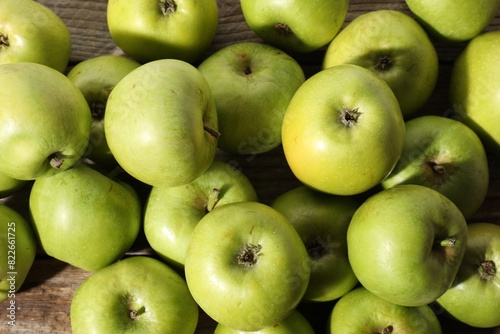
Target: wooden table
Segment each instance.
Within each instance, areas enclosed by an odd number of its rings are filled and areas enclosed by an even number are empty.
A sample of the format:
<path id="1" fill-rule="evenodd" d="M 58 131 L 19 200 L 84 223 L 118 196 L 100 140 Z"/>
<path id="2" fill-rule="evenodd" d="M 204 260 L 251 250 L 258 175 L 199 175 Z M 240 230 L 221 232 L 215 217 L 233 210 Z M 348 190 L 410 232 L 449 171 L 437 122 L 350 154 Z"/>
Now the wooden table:
<path id="1" fill-rule="evenodd" d="M 89 273 L 48 257 L 40 252 L 22 288 L 16 295 L 16 333 L 70 333 L 69 309 L 73 292 Z M 106 54 L 122 55 L 123 53 L 112 41 L 108 32 L 106 22 L 106 10 L 107 0 L 74 1 L 70 0 L 39 0 L 44 4 L 53 9 L 69 27 L 73 40 L 73 46 L 70 67 L 83 60 L 96 56 Z M 268 204 L 279 195 L 299 184 L 287 166 L 282 150 L 278 148 L 271 152 L 256 156 L 236 156 L 222 155 L 224 159 L 233 161 L 252 181 L 262 202 Z M 243 18 L 238 0 L 219 0 L 220 19 L 217 34 L 206 56 L 227 45 L 241 41 L 261 41 L 248 27 Z M 434 94 L 422 110 L 422 114 L 445 115 L 450 109 L 446 97 L 451 65 L 456 56 L 466 44 L 448 45 L 436 43 L 440 61 L 440 77 Z M 491 184 L 487 198 L 479 211 L 470 220 L 500 223 L 500 172 L 500 160 L 498 156 L 490 156 Z M 404 0 L 393 1 L 373 0 L 375 1 L 351 0 L 346 23 L 362 13 L 377 9 L 396 9 L 410 14 Z M 311 321 L 319 333 L 323 332 L 325 321 L 333 303 L 319 305 L 301 304 L 299 308 Z M 444 333 L 490 333 L 500 333 L 500 328 L 483 330 L 471 328 L 443 316 L 440 311 L 436 308 L 442 323 Z M 319 71 L 324 49 L 297 58 L 308 77 Z M 27 200 L 29 193 L 29 187 L 7 200 L 7 204 L 23 213 L 27 212 Z M 142 234 L 127 255 L 153 255 Z M 202 312 L 197 333 L 212 333 L 216 323 Z M 5 302 L 0 309 L 0 333 L 6 332 L 7 313 Z M 500 12 L 494 20 L 487 30 L 500 30 Z"/>

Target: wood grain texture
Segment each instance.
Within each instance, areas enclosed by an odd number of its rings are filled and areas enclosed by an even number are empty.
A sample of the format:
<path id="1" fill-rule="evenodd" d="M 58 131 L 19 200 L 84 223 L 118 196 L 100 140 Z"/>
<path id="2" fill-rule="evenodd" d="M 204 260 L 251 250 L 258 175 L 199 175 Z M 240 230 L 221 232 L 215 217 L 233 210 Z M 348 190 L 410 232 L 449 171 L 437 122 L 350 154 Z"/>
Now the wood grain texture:
<path id="1" fill-rule="evenodd" d="M 80 283 L 91 274 L 48 257 L 40 250 L 36 260 L 24 285 L 16 295 L 16 324 L 15 331 L 6 326 L 7 318 L 6 303 L 0 304 L 0 333 L 70 333 L 69 309 L 73 293 Z M 55 11 L 67 25 L 71 33 L 73 45 L 71 59 L 68 69 L 83 60 L 100 55 L 108 54 L 125 55 L 113 42 L 108 31 L 106 21 L 106 12 L 107 0 L 78 1 L 74 0 L 38 0 Z M 269 204 L 279 195 L 300 184 L 288 167 L 280 147 L 270 152 L 256 156 L 235 156 L 219 152 L 220 158 L 238 167 L 253 183 L 257 191 L 261 202 Z M 262 41 L 248 27 L 244 20 L 238 0 L 218 0 L 219 8 L 219 24 L 216 36 L 204 57 L 230 44 L 243 41 Z M 422 110 L 422 114 L 446 115 L 451 109 L 447 101 L 447 92 L 453 60 L 464 47 L 465 43 L 450 45 L 435 42 L 440 61 L 440 75 L 438 85 L 434 93 Z M 487 198 L 481 208 L 470 220 L 500 223 L 500 159 L 496 156 L 490 156 L 491 183 Z M 345 24 L 367 11 L 382 9 L 391 9 L 403 11 L 410 14 L 404 0 L 392 1 L 351 0 Z M 313 323 L 318 334 L 323 332 L 327 316 L 334 303 L 321 305 L 302 304 L 298 307 Z M 500 328 L 479 330 L 471 328 L 447 318 L 436 308 L 443 325 L 443 333 L 473 334 L 500 334 Z M 324 49 L 305 55 L 294 55 L 303 67 L 307 77 L 320 70 Z M 3 202 L 27 216 L 29 190 L 29 186 Z M 140 255 L 155 256 L 141 234 L 127 256 Z M 215 322 L 201 312 L 197 333 L 213 333 Z M 499 12 L 487 30 L 500 30 L 500 14 Z"/>

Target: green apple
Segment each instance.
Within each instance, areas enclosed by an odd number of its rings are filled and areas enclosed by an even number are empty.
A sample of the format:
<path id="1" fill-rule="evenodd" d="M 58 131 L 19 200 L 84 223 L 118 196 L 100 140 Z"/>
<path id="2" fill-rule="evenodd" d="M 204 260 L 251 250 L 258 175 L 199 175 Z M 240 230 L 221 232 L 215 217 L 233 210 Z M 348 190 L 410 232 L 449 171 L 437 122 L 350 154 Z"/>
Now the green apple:
<path id="1" fill-rule="evenodd" d="M 248 332 L 230 328 L 221 324 L 217 324 L 215 329 L 214 334 L 313 334 L 315 333 L 313 328 L 307 319 L 297 310 L 293 310 L 284 320 L 272 326 L 267 327 L 261 330 L 257 331 Z"/>
<path id="2" fill-rule="evenodd" d="M 188 287 L 194 299 L 207 315 L 222 325 L 241 331 L 257 331 L 283 321 L 295 308 L 303 296 L 309 282 L 310 268 L 307 252 L 298 233 L 286 218 L 276 210 L 267 205 L 256 202 L 236 202 L 220 206 L 204 216 L 195 227 L 186 253 L 185 264 L 185 275 Z"/>
<path id="3" fill-rule="evenodd" d="M 173 59 L 162 59 L 142 65 L 125 76 L 115 87 L 109 96 L 104 119 L 104 128 L 108 145 L 113 155 L 121 167 L 132 176 L 142 182 L 152 186 L 179 186 L 191 182 L 208 169 L 214 159 L 217 147 L 218 132 L 217 113 L 214 99 L 206 79 L 196 67 L 184 61 Z"/>
<path id="4" fill-rule="evenodd" d="M 232 202 L 257 201 L 257 194 L 250 180 L 240 171 L 232 165 L 215 159 L 209 169 L 193 181 L 185 185 L 174 187 L 153 187 L 146 201 L 144 212 L 144 232 L 150 247 L 165 261 L 180 268 L 184 266 L 186 250 L 190 241 L 193 229 L 204 216 L 216 208 Z"/>
<path id="5" fill-rule="evenodd" d="M 112 263 L 121 258 L 137 238 L 141 225 L 142 213 L 141 202 L 134 189 L 127 184 L 115 181 L 95 170 L 84 163 L 80 163 L 65 171 L 51 176 L 37 179 L 34 183 L 29 196 L 29 209 L 36 236 L 40 245 L 47 255 L 87 271 L 95 271 Z"/>
<path id="6" fill-rule="evenodd" d="M 291 170 L 302 183 L 317 190 L 338 195 L 355 195 L 366 191 L 378 184 L 391 172 L 400 157 L 404 143 L 405 123 L 397 99 L 387 84 L 375 73 L 359 65 L 345 64 L 325 69 L 311 76 L 296 92 L 287 108 L 283 121 L 282 134 L 282 143 L 285 156 Z"/>
<path id="7" fill-rule="evenodd" d="M 451 285 L 457 273 L 465 252 L 467 240 L 467 225 L 462 213 L 451 200 L 435 190 L 424 186 L 408 184 L 396 186 L 379 192 L 367 199 L 354 214 L 347 232 L 348 257 L 352 268 L 359 281 L 367 290 L 388 301 L 403 306 L 418 306 L 430 303 L 442 295 Z"/>
<path id="8" fill-rule="evenodd" d="M 104 132 L 104 123 L 103 123 L 107 100 L 112 90 L 120 80 L 133 70 L 139 67 L 140 63 L 125 57 L 114 55 L 103 55 L 87 59 L 77 64 L 68 72 L 67 76 L 83 94 L 89 105 L 93 122 L 92 122 L 89 147 L 85 155 L 89 159 L 105 167 L 115 167 L 117 163 L 108 147 Z"/>
<path id="9" fill-rule="evenodd" d="M 457 275 L 453 284 L 441 297 L 437 299 L 437 303 L 449 314 L 463 323 L 478 328 L 500 327 L 500 230 L 500 225 L 484 222 L 468 224 L 468 239 L 466 252 Z"/>
<path id="10" fill-rule="evenodd" d="M 165 264 L 154 258 L 143 256 L 132 256 L 110 265 L 93 273 L 78 286 L 71 301 L 70 317 L 73 334 L 102 333 L 162 333 L 191 334 L 195 333 L 200 310 L 191 296 L 184 279 L 176 272 Z"/>
<path id="11" fill-rule="evenodd" d="M 6 63 L 31 62 L 42 64 L 50 67 L 60 72 L 64 72 L 69 62 L 72 44 L 70 33 L 67 27 L 58 15 L 49 8 L 36 1 L 28 0 L 2 0 L 0 3 L 0 64 Z"/>
<path id="12" fill-rule="evenodd" d="M 32 228 L 28 221 L 24 218 L 14 209 L 4 204 L 0 204 L 0 302 L 7 300 L 6 305 L 8 319 L 15 321 L 15 312 L 19 306 L 16 303 L 15 295 L 24 282 L 35 259 L 37 246 L 35 236 Z M 13 320 L 9 317 L 13 309 L 14 315 Z"/>
<path id="13" fill-rule="evenodd" d="M 305 80 L 305 75 L 300 65 L 289 55 L 272 46 L 254 42 L 243 42 L 230 45 L 212 54 L 197 67 L 206 77 L 212 91 L 217 109 L 219 124 L 219 131 L 223 134 L 218 141 L 218 147 L 226 152 L 238 154 L 258 154 L 272 150 L 281 144 L 281 130 L 284 113 L 293 95 Z"/>
<path id="14" fill-rule="evenodd" d="M 305 53 L 315 51 L 328 44 L 340 30 L 347 16 L 349 1 L 345 0 L 304 1 L 298 0 L 241 0 L 240 2 L 245 21 L 252 30 L 265 41 L 288 52 L 296 52 Z"/>
<path id="15" fill-rule="evenodd" d="M 107 23 L 110 34 L 114 42 L 127 54 L 141 63 L 145 63 L 155 60 L 168 58 L 179 59 L 191 63 L 197 61 L 209 47 L 215 35 L 218 25 L 218 5 L 216 0 L 109 0 L 107 6 Z"/>
<path id="16" fill-rule="evenodd" d="M 458 121 L 440 116 L 426 115 L 412 119 L 406 122 L 406 131 L 405 144 L 402 155 L 396 166 L 391 173 L 381 184 L 383 188 L 389 188 L 399 184 L 418 184 L 430 187 L 448 197 L 462 212 L 466 219 L 472 216 L 481 206 L 487 194 L 489 186 L 489 167 L 485 150 L 479 138 L 469 127 Z"/>
<path id="17" fill-rule="evenodd" d="M 340 333 L 345 334 L 377 333 L 386 334 L 396 333 L 399 334 L 442 334 L 440 322 L 430 306 L 426 305 L 411 307 L 394 304 L 379 297 L 363 287 L 358 287 L 342 297 L 333 307 L 328 323 L 328 328 L 327 333 L 332 334 Z"/>
<path id="18" fill-rule="evenodd" d="M 27 183 L 28 182 L 24 180 L 20 180 L 12 178 L 2 173 L 0 173 L 0 198 L 4 198 L 9 196 L 15 193 L 19 190 L 23 188 Z"/>
<path id="19" fill-rule="evenodd" d="M 88 104 L 80 91 L 66 76 L 50 67 L 35 63 L 10 63 L 0 65 L 0 101 L 0 152 L 0 172 L 15 179 L 26 180 L 31 180 L 67 169 L 78 161 L 84 153 L 88 145 L 90 134 L 91 118 Z"/>
<path id="20" fill-rule="evenodd" d="M 350 63 L 365 67 L 378 74 L 382 79 L 388 83 L 398 100 L 404 117 L 408 118 L 418 111 L 430 97 L 433 92 L 437 82 L 439 68 L 437 51 L 423 28 L 410 15 L 394 10 L 376 10 L 359 15 L 354 19 L 332 40 L 325 53 L 322 65 L 324 69 L 336 65 Z"/>
<path id="21" fill-rule="evenodd" d="M 500 70 L 500 31 L 491 31 L 477 36 L 470 41 L 462 52 L 458 55 L 453 66 L 450 80 L 449 99 L 458 120 L 462 121 L 474 130 L 482 140 L 486 150 L 495 154 L 500 154 L 500 117 L 498 111 L 498 105 L 500 105 Z"/>
<path id="22" fill-rule="evenodd" d="M 351 219 L 354 213 L 359 206 L 358 202 L 351 197 L 331 195 L 319 192 L 304 186 L 300 186 L 278 196 L 273 202 L 271 206 L 286 216 L 298 232 L 308 252 L 311 265 L 311 272 L 309 285 L 301 301 L 316 302 L 324 302 L 338 299 L 357 285 L 358 281 L 351 268 L 347 253 L 347 230 Z"/>
<path id="23" fill-rule="evenodd" d="M 427 0 L 406 0 L 407 5 L 418 21 L 432 37 L 439 41 L 454 43 L 468 41 L 481 33 L 491 22 L 500 8 L 500 0 L 466 0 L 462 1 L 444 0 L 439 1 Z"/>

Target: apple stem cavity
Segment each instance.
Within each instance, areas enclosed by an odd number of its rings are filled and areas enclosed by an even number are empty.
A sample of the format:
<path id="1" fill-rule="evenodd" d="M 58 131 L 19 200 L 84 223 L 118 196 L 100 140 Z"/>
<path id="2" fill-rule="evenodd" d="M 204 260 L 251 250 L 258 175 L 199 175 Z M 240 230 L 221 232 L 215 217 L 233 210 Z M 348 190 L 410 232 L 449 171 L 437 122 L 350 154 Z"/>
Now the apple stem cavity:
<path id="1" fill-rule="evenodd" d="M 316 260 L 322 258 L 327 252 L 327 250 L 323 241 L 320 236 L 316 236 L 306 244 L 306 248 L 310 259 Z"/>
<path id="2" fill-rule="evenodd" d="M 353 108 L 355 109 L 342 109 L 341 112 L 340 120 L 344 126 L 348 127 L 349 128 L 353 127 L 358 120 L 361 114 L 358 110 L 358 108 Z"/>
<path id="3" fill-rule="evenodd" d="M 278 34 L 282 36 L 288 36 L 292 34 L 292 30 L 291 29 L 287 24 L 283 23 L 276 23 L 274 27 Z"/>
<path id="4" fill-rule="evenodd" d="M 262 248 L 262 246 L 258 244 L 257 245 L 253 244 L 247 244 L 247 245 L 243 247 L 239 254 L 237 256 L 237 261 L 239 265 L 245 269 L 248 269 L 252 267 L 256 264 L 258 259 L 261 254 L 260 252 Z"/>
<path id="5" fill-rule="evenodd" d="M 495 276 L 496 272 L 496 267 L 494 262 L 490 260 L 486 260 L 488 261 L 482 261 L 479 266 L 480 278 L 484 280 L 488 280 L 493 278 Z"/>
<path id="6" fill-rule="evenodd" d="M 1 33 L 0 34 L 0 50 L 2 49 L 6 46 L 10 46 L 9 40 L 7 36 L 6 36 Z"/>
<path id="7" fill-rule="evenodd" d="M 175 1 L 173 0 L 160 0 L 159 5 L 162 14 L 166 16 L 175 13 L 177 9 L 177 5 Z"/>
<path id="8" fill-rule="evenodd" d="M 381 71 L 387 70 L 392 67 L 392 58 L 388 56 L 383 56 L 379 58 L 377 63 L 374 67 L 378 70 L 383 70 Z"/>
<path id="9" fill-rule="evenodd" d="M 216 140 L 220 137 L 220 133 L 216 130 L 206 125 L 204 125 L 204 131 L 206 132 Z"/>
<path id="10" fill-rule="evenodd" d="M 208 197 L 207 206 L 206 205 L 207 212 L 209 212 L 213 210 L 216 206 L 219 200 L 219 196 L 220 190 L 216 188 L 213 188 Z"/>
<path id="11" fill-rule="evenodd" d="M 52 168 L 56 169 L 60 169 L 64 162 L 64 159 L 62 159 L 55 153 L 51 155 L 50 155 L 48 159 L 49 159 L 49 163 Z"/>

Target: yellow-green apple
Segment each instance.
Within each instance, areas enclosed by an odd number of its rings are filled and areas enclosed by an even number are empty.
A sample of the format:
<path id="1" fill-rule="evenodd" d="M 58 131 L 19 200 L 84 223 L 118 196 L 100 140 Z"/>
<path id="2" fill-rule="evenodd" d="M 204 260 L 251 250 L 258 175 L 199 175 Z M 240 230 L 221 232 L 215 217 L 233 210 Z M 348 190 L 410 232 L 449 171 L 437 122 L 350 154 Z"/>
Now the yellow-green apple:
<path id="1" fill-rule="evenodd" d="M 190 241 L 193 229 L 204 216 L 216 208 L 232 202 L 257 201 L 257 194 L 251 182 L 242 172 L 232 165 L 215 159 L 208 170 L 191 182 L 185 185 L 174 187 L 152 187 L 145 204 L 144 213 L 144 232 L 148 243 L 161 259 L 177 267 L 184 267 L 186 250 Z"/>
<path id="2" fill-rule="evenodd" d="M 442 334 L 442 329 L 439 320 L 429 305 L 424 305 L 412 307 L 397 305 L 379 297 L 363 287 L 360 286 L 345 295 L 334 305 L 328 321 L 328 325 L 327 334 L 334 334 L 338 333 L 347 334 L 374 333 L 389 334 L 393 333 L 404 334 Z"/>
<path id="3" fill-rule="evenodd" d="M 24 62 L 26 63 L 9 63 L 0 65 L 0 101 L 0 152 L 0 172 L 15 179 L 26 180 L 31 180 L 67 169 L 78 161 L 84 153 L 88 145 L 90 135 L 91 117 L 88 105 L 83 95 L 73 83 L 63 74 L 50 67 L 41 64 Z"/>
<path id="4" fill-rule="evenodd" d="M 6 63 L 31 62 L 42 64 L 50 67 L 60 72 L 64 72 L 68 64 L 70 58 L 72 43 L 70 32 L 65 24 L 59 16 L 49 8 L 39 2 L 30 0 L 2 0 L 0 3 L 0 64 Z"/>
<path id="5" fill-rule="evenodd" d="M 20 307 L 16 303 L 16 293 L 22 286 L 30 270 L 35 259 L 37 247 L 35 236 L 32 227 L 29 222 L 14 209 L 4 204 L 0 204 L 0 302 L 7 300 L 6 304 L 7 312 L 7 318 L 15 323 L 15 311 Z M 12 318 L 10 317 L 12 309 L 14 313 Z"/>
<path id="6" fill-rule="evenodd" d="M 145 256 L 131 256 L 112 264 L 93 273 L 80 284 L 76 290 L 71 301 L 70 316 L 72 332 L 76 334 L 97 333 L 163 333 L 190 334 L 195 333 L 199 315 L 199 310 L 188 289 L 185 280 L 174 270 L 159 260 Z"/>
<path id="7" fill-rule="evenodd" d="M 165 58 L 177 59 L 192 63 L 198 60 L 209 47 L 215 35 L 218 25 L 218 5 L 216 0 L 109 0 L 107 6 L 107 23 L 110 34 L 114 42 L 127 54 L 138 61 L 144 63 Z"/>
<path id="8" fill-rule="evenodd" d="M 315 334 L 314 330 L 309 321 L 297 310 L 293 310 L 284 320 L 274 325 L 270 326 L 258 331 L 254 331 L 250 332 L 246 331 L 242 331 L 225 326 L 221 324 L 217 324 L 215 329 L 214 334 L 280 334 Z"/>
<path id="9" fill-rule="evenodd" d="M 486 27 L 490 24 L 500 7 L 500 0 L 465 0 L 461 1 L 445 0 L 438 1 L 426 0 L 406 0 L 406 4 L 418 21 L 431 36 L 440 42 L 446 42 L 455 43 L 468 41 L 483 32 Z"/>
<path id="10" fill-rule="evenodd" d="M 497 223 L 477 222 L 468 224 L 468 239 L 466 251 L 453 285 L 436 301 L 446 312 L 457 320 L 470 326 L 481 328 L 499 327 L 500 324 L 500 227 Z"/>
<path id="11" fill-rule="evenodd" d="M 332 41 L 327 48 L 323 61 L 323 68 L 349 63 L 365 67 L 378 74 L 382 79 L 388 83 L 398 100 L 404 117 L 408 118 L 418 111 L 430 97 L 436 85 L 439 71 L 437 50 L 423 28 L 410 16 L 401 11 L 381 9 L 362 14 L 350 22 Z"/>
<path id="12" fill-rule="evenodd" d="M 104 129 L 109 148 L 120 166 L 130 175 L 143 183 L 153 186 L 178 186 L 191 182 L 208 169 L 214 159 L 217 147 L 218 131 L 217 112 L 214 99 L 206 79 L 196 67 L 184 61 L 173 59 L 162 59 L 147 63 L 132 71 L 119 81 L 108 98 L 104 120 Z"/>
<path id="13" fill-rule="evenodd" d="M 244 18 L 250 29 L 265 41 L 287 52 L 294 52 L 305 53 L 315 51 L 328 44 L 340 30 L 347 16 L 349 0 L 302 1 L 298 0 L 240 0 L 241 7 Z"/>
<path id="14" fill-rule="evenodd" d="M 122 182 L 115 181 L 83 163 L 79 163 L 71 168 L 54 175 L 37 179 L 34 183 L 29 196 L 29 210 L 37 239 L 44 252 L 48 255 L 87 271 L 95 271 L 110 264 L 119 259 L 127 252 L 136 239 L 140 230 L 142 217 L 141 202 L 135 190 L 130 186 Z"/>
<path id="15" fill-rule="evenodd" d="M 216 208 L 202 218 L 194 229 L 185 257 L 185 275 L 188 287 L 194 299 L 207 315 L 222 325 L 241 331 L 257 331 L 283 321 L 298 305 L 308 285 L 310 274 L 310 266 L 306 249 L 299 235 L 287 218 L 270 206 L 257 202 L 246 201 L 230 203 Z"/>
<path id="16" fill-rule="evenodd" d="M 300 235 L 307 250 L 311 264 L 311 272 L 309 285 L 301 301 L 316 302 L 324 302 L 338 299 L 357 285 L 358 281 L 351 268 L 347 254 L 347 229 L 351 219 L 359 204 L 354 198 L 346 196 L 340 196 L 325 194 L 304 186 L 299 186 L 276 197 L 271 206 L 286 216 Z"/>
<path id="17" fill-rule="evenodd" d="M 401 155 L 404 143 L 405 123 L 397 99 L 387 83 L 372 71 L 357 65 L 343 64 L 320 71 L 309 78 L 299 88 L 288 105 L 283 121 L 282 134 L 282 143 L 285 156 L 291 170 L 302 183 L 317 190 L 338 195 L 355 195 L 366 191 L 377 185 L 391 172 Z"/>
<path id="18" fill-rule="evenodd" d="M 103 123 L 107 100 L 112 90 L 123 77 L 141 65 L 134 60 L 122 56 L 114 55 L 103 55 L 87 59 L 77 64 L 68 72 L 67 76 L 83 94 L 89 105 L 93 121 L 91 126 L 90 141 L 85 157 L 104 167 L 111 168 L 116 166 L 116 162 L 107 144 L 104 131 L 104 123 Z"/>
<path id="19" fill-rule="evenodd" d="M 359 281 L 367 290 L 392 303 L 404 306 L 419 306 L 433 302 L 449 289 L 457 273 L 466 249 L 467 239 L 467 225 L 462 213 L 451 200 L 437 191 L 425 186 L 409 184 L 382 190 L 364 201 L 354 214 L 347 231 L 348 257 L 352 268 Z"/>
<path id="20" fill-rule="evenodd" d="M 449 90 L 449 99 L 458 120 L 462 121 L 474 130 L 482 140 L 486 150 L 495 154 L 500 154 L 500 116 L 498 112 L 498 105 L 500 105 L 500 65 L 500 31 L 492 31 L 476 36 L 471 40 L 457 57 L 452 68 Z"/>
<path id="21" fill-rule="evenodd" d="M 479 209 L 487 195 L 489 184 L 489 167 L 485 150 L 478 136 L 469 127 L 454 119 L 431 115 L 424 115 L 410 120 L 406 122 L 405 144 L 402 155 L 396 166 L 391 173 L 381 184 L 384 189 L 400 184 L 418 184 L 430 187 L 448 197 L 462 212 L 466 220 L 470 217 Z"/>
<path id="22" fill-rule="evenodd" d="M 212 54 L 197 67 L 205 76 L 209 84 L 216 103 L 219 125 L 219 131 L 222 135 L 218 142 L 218 147 L 226 152 L 240 154 L 256 154 L 263 153 L 275 148 L 281 144 L 281 130 L 283 117 L 289 102 L 296 91 L 305 80 L 305 76 L 301 66 L 291 56 L 272 46 L 254 42 L 243 42 L 230 45 Z"/>
<path id="23" fill-rule="evenodd" d="M 20 180 L 13 178 L 10 177 L 2 173 L 0 173 L 0 198 L 4 198 L 9 196 L 13 194 L 24 187 L 27 183 L 27 181 L 25 180 Z"/>

